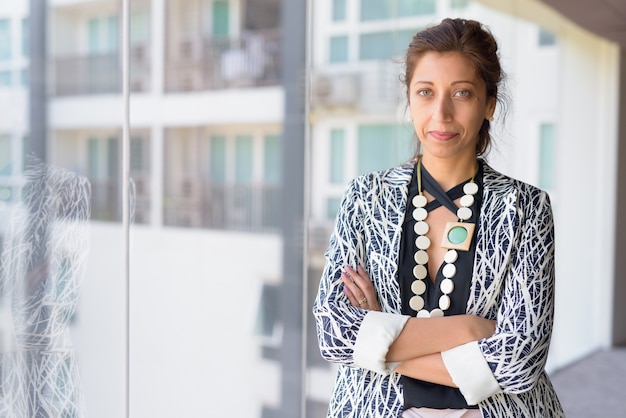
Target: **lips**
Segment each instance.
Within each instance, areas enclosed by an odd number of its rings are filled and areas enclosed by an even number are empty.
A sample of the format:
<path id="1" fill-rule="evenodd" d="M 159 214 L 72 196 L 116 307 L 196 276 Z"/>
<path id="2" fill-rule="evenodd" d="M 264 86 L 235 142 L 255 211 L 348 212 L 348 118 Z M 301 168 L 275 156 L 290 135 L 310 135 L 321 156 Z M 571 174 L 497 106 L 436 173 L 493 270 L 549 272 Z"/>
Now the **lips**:
<path id="1" fill-rule="evenodd" d="M 458 134 L 453 132 L 438 131 L 434 130 L 429 132 L 432 137 L 436 139 L 441 141 L 445 141 L 449 140 L 453 138 Z"/>

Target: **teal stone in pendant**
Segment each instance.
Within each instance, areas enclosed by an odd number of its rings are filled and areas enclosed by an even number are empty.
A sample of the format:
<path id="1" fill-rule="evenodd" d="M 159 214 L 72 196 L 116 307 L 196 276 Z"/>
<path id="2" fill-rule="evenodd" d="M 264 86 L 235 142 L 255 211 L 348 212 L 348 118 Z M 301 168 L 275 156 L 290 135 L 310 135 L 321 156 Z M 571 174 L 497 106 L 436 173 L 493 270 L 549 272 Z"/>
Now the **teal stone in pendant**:
<path id="1" fill-rule="evenodd" d="M 462 243 L 467 239 L 468 233 L 467 229 L 461 226 L 456 226 L 452 228 L 451 228 L 448 233 L 448 239 L 450 243 L 457 245 Z"/>

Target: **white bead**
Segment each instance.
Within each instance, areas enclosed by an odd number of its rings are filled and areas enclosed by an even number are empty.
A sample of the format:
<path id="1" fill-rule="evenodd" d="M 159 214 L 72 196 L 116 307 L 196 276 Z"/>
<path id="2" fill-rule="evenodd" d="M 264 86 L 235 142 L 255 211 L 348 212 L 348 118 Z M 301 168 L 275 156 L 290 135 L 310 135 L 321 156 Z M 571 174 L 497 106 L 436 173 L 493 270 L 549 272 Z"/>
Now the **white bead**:
<path id="1" fill-rule="evenodd" d="M 422 280 L 426 278 L 427 274 L 427 270 L 425 266 L 423 265 L 417 264 L 413 269 L 413 274 L 415 278 Z"/>
<path id="2" fill-rule="evenodd" d="M 456 272 L 456 266 L 453 264 L 446 264 L 442 270 L 444 277 L 449 278 L 451 278 L 455 276 Z"/>
<path id="3" fill-rule="evenodd" d="M 450 307 L 450 297 L 446 295 L 442 295 L 439 299 L 439 307 L 440 309 L 445 311 L 446 310 Z"/>
<path id="4" fill-rule="evenodd" d="M 429 257 L 426 251 L 422 250 L 418 250 L 414 255 L 414 260 L 417 264 L 421 264 L 424 265 L 428 262 L 429 258 Z"/>
<path id="5" fill-rule="evenodd" d="M 451 263 L 449 264 L 456 262 L 458 258 L 458 253 L 456 250 L 452 249 L 451 249 L 447 251 L 444 257 L 444 261 L 447 263 Z"/>
<path id="6" fill-rule="evenodd" d="M 472 215 L 472 211 L 470 208 L 466 207 L 462 207 L 457 210 L 457 214 L 458 218 L 462 220 L 466 220 L 470 219 Z"/>
<path id="7" fill-rule="evenodd" d="M 420 221 L 415 223 L 414 228 L 415 233 L 419 235 L 426 235 L 426 234 L 429 230 L 429 226 L 426 222 L 422 221 Z"/>
<path id="8" fill-rule="evenodd" d="M 410 298 L 409 305 L 412 309 L 416 311 L 420 311 L 423 307 L 424 305 L 424 301 L 422 297 L 417 295 Z"/>
<path id="9" fill-rule="evenodd" d="M 473 195 L 477 193 L 478 191 L 478 185 L 474 182 L 469 182 L 464 185 L 463 190 L 465 194 Z"/>
<path id="10" fill-rule="evenodd" d="M 417 249 L 425 250 L 429 248 L 430 246 L 430 240 L 428 237 L 424 236 L 418 236 L 415 241 Z"/>
<path id="11" fill-rule="evenodd" d="M 451 279 L 447 278 L 442 281 L 440 285 L 440 289 L 443 293 L 447 295 L 452 293 L 454 289 L 454 283 Z"/>
<path id="12" fill-rule="evenodd" d="M 444 312 L 440 309 L 436 308 L 437 309 L 433 309 L 430 313 L 430 316 L 431 318 L 442 317 L 444 316 Z"/>
<path id="13" fill-rule="evenodd" d="M 414 280 L 412 284 L 411 283 L 411 288 L 412 292 L 416 295 L 421 295 L 425 292 L 426 288 L 426 283 L 422 280 Z"/>
<path id="14" fill-rule="evenodd" d="M 425 219 L 426 219 L 428 212 L 423 208 L 415 208 L 413 212 L 413 216 L 416 221 L 422 221 Z"/>
<path id="15" fill-rule="evenodd" d="M 430 313 L 427 310 L 423 309 L 419 311 L 418 311 L 416 315 L 417 318 L 428 318 L 430 317 Z"/>
<path id="16" fill-rule="evenodd" d="M 415 195 L 412 200 L 413 205 L 417 208 L 421 208 L 426 206 L 427 202 L 427 200 L 425 196 L 423 195 L 418 195 Z"/>
<path id="17" fill-rule="evenodd" d="M 473 195 L 469 195 L 465 194 L 460 200 L 460 204 L 464 207 L 468 207 L 472 206 L 475 200 Z"/>

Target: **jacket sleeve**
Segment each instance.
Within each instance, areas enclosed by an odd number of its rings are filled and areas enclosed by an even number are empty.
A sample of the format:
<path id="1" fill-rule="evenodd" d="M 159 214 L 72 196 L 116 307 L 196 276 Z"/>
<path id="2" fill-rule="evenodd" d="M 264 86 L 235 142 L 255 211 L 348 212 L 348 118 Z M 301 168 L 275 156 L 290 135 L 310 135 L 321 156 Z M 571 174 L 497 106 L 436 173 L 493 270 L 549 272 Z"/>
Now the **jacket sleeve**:
<path id="1" fill-rule="evenodd" d="M 453 379 L 470 404 L 475 404 L 498 392 L 516 394 L 531 390 L 544 372 L 552 332 L 554 309 L 554 252 L 554 225 L 548 193 L 532 188 L 518 207 L 519 223 L 516 228 L 510 267 L 504 281 L 504 288 L 497 315 L 495 335 L 477 342 L 471 342 L 443 353 L 444 361 Z"/>
<path id="2" fill-rule="evenodd" d="M 313 305 L 313 312 L 316 322 L 319 347 L 322 357 L 331 362 L 353 365 L 353 350 L 360 325 L 366 315 L 366 311 L 352 306 L 343 292 L 343 284 L 341 280 L 341 273 L 345 265 L 356 267 L 357 263 L 362 263 L 364 254 L 363 222 L 362 203 L 359 196 L 356 180 L 352 180 L 349 184 L 343 197 L 339 209 L 334 230 L 331 236 L 329 246 L 325 254 L 326 262 L 319 286 L 318 293 Z"/>

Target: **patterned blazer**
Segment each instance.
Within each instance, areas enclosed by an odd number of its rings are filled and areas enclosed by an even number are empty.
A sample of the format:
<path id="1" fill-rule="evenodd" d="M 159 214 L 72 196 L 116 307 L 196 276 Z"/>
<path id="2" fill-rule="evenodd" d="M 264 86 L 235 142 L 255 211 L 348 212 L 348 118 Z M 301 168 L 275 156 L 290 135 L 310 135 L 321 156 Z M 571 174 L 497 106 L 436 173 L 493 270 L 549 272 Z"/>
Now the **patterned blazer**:
<path id="1" fill-rule="evenodd" d="M 471 289 L 466 312 L 498 321 L 495 334 L 478 342 L 478 347 L 499 387 L 496 393 L 478 402 L 483 417 L 564 417 L 558 398 L 544 370 L 552 331 L 554 300 L 554 228 L 549 196 L 539 189 L 501 174 L 484 163 L 484 185 Z M 328 361 L 340 364 L 327 417 L 400 417 L 403 409 L 403 392 L 398 373 L 386 375 L 357 367 L 354 362 L 354 344 L 367 311 L 351 306 L 342 289 L 340 274 L 346 264 L 364 266 L 373 282 L 383 312 L 401 314 L 401 301 L 398 280 L 398 255 L 409 184 L 414 164 L 410 162 L 402 166 L 361 176 L 351 181 L 342 199 L 335 227 L 326 254 L 326 264 L 313 308 L 321 354 Z"/>

